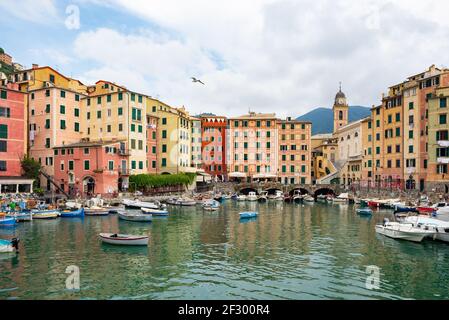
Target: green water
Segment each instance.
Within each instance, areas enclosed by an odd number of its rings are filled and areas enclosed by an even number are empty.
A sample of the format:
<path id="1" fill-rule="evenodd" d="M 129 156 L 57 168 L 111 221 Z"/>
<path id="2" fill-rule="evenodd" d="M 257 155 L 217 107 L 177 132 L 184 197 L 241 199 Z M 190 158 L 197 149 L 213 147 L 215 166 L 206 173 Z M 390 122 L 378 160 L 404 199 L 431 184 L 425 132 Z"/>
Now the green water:
<path id="1" fill-rule="evenodd" d="M 167 218 L 155 218 L 151 224 L 120 221 L 116 215 L 78 219 L 37 220 L 20 224 L 15 230 L 0 229 L 0 238 L 21 237 L 21 251 L 17 256 L 0 254 L 0 299 L 449 299 L 449 244 L 427 240 L 420 244 L 392 240 L 376 234 L 373 227 L 385 217 L 392 217 L 388 211 L 377 213 L 370 219 L 357 216 L 353 206 L 317 204 L 293 205 L 278 203 L 256 204 L 227 201 L 217 213 L 204 212 L 198 207 L 170 208 L 171 215 Z M 150 235 L 149 247 L 120 247 L 103 244 L 98 239 L 99 232 L 114 232 Z M 75 265 L 80 268 L 80 290 L 75 292 L 66 289 L 66 266 Z M 366 289 L 366 268 L 370 264 L 380 268 L 379 290 Z M 257 219 L 243 223 L 239 220 L 238 212 L 257 209 L 260 214 Z"/>

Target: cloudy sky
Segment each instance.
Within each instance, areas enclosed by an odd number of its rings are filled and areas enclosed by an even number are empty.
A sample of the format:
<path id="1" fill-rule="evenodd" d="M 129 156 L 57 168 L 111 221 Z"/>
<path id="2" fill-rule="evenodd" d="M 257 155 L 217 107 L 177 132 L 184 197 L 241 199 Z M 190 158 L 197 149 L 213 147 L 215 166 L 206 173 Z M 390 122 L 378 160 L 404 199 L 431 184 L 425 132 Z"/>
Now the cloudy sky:
<path id="1" fill-rule="evenodd" d="M 100 79 L 114 81 L 134 90 L 160 99 L 174 106 L 186 106 L 191 113 L 210 112 L 226 115 L 238 115 L 248 111 L 275 112 L 280 116 L 299 116 L 318 106 L 331 107 L 340 80 L 351 105 L 378 105 L 381 95 L 387 88 L 432 65 L 449 66 L 449 20 L 445 18 L 449 8 L 449 1 L 433 0 L 227 0 L 77 0 L 67 1 L 39 0 L 0 0 L 0 45 L 19 62 L 28 67 L 33 63 L 52 66 L 65 74 L 90 84 Z M 207 85 L 192 84 L 190 76 L 202 79 Z"/>

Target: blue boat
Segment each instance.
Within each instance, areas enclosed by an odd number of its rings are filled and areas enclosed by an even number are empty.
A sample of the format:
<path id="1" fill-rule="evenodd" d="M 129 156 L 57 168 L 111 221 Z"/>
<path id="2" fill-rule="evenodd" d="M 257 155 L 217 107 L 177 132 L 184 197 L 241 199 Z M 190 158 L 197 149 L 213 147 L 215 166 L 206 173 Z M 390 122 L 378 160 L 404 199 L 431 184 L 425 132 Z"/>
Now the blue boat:
<path id="1" fill-rule="evenodd" d="M 257 217 L 258 216 L 258 212 L 242 212 L 240 213 L 239 214 L 241 219 L 245 219 Z"/>
<path id="2" fill-rule="evenodd" d="M 84 208 L 80 208 L 80 209 L 72 211 L 61 211 L 60 213 L 60 217 L 72 218 L 77 217 L 84 217 Z"/>
<path id="3" fill-rule="evenodd" d="M 367 215 L 372 215 L 373 213 L 373 211 L 369 208 L 360 208 L 356 210 L 357 214 L 362 215 L 369 216 Z"/>
<path id="4" fill-rule="evenodd" d="M 30 221 L 32 220 L 32 215 L 30 211 L 21 211 L 19 212 L 11 212 L 6 215 L 7 218 L 12 218 L 16 219 L 17 222 Z"/>
<path id="5" fill-rule="evenodd" d="M 17 222 L 15 218 L 2 218 L 4 219 L 0 219 L 0 227 L 13 227 L 15 226 Z"/>
<path id="6" fill-rule="evenodd" d="M 406 212 L 404 213 L 410 212 L 414 212 L 418 213 L 419 212 L 417 208 L 414 207 L 396 206 L 394 212 L 397 213 Z"/>

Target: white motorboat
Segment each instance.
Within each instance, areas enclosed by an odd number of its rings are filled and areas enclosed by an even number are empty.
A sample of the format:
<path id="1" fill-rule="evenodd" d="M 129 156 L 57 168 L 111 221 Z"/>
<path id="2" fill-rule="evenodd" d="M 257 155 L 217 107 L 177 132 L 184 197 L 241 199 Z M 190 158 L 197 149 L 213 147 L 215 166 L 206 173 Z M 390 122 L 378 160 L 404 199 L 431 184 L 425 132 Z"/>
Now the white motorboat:
<path id="1" fill-rule="evenodd" d="M 120 234 L 104 233 L 100 233 L 99 236 L 102 241 L 109 244 L 120 245 L 148 245 L 149 236 L 130 235 Z"/>
<path id="2" fill-rule="evenodd" d="M 68 201 L 64 204 L 66 208 L 71 209 L 80 209 L 82 206 L 82 204 L 75 201 Z"/>
<path id="3" fill-rule="evenodd" d="M 332 199 L 333 202 L 336 203 L 345 203 L 349 201 L 349 194 L 347 193 L 343 193 L 338 196 Z"/>
<path id="4" fill-rule="evenodd" d="M 301 203 L 304 199 L 304 197 L 299 190 L 295 190 L 293 195 L 292 197 L 292 201 L 295 203 Z"/>
<path id="5" fill-rule="evenodd" d="M 415 227 L 412 223 L 407 223 L 391 222 L 387 221 L 383 224 L 374 226 L 377 233 L 381 234 L 394 239 L 406 240 L 416 242 L 420 242 L 426 237 L 435 235 L 435 231 L 427 230 L 420 228 Z"/>
<path id="6" fill-rule="evenodd" d="M 148 214 L 144 214 L 139 212 L 138 213 L 132 212 L 128 212 L 124 211 L 118 213 L 120 219 L 128 221 L 139 222 L 151 222 L 152 220 L 152 214 L 146 213 Z"/>
<path id="7" fill-rule="evenodd" d="M 431 237 L 444 242 L 449 242 L 449 222 L 440 220 L 435 218 L 431 218 L 426 216 L 407 216 L 402 220 L 406 223 L 410 223 L 414 226 L 422 229 L 434 231 L 436 235 L 432 235 Z"/>
<path id="8" fill-rule="evenodd" d="M 326 202 L 326 200 L 327 196 L 322 194 L 323 195 L 318 195 L 317 197 L 317 201 L 320 202 Z"/>
<path id="9" fill-rule="evenodd" d="M 142 208 L 141 211 L 145 214 L 150 214 L 154 216 L 167 216 L 169 214 L 167 210 L 163 209 L 156 209 Z"/>
<path id="10" fill-rule="evenodd" d="M 273 194 L 268 196 L 268 199 L 278 201 L 282 201 L 284 200 L 284 196 L 282 191 L 278 190 L 277 191 L 276 189 L 275 194 Z"/>
<path id="11" fill-rule="evenodd" d="M 245 196 L 247 195 L 243 195 L 242 193 L 242 195 L 238 195 L 236 199 L 238 201 L 245 201 L 247 197 Z"/>
<path id="12" fill-rule="evenodd" d="M 258 199 L 256 192 L 252 191 L 250 192 L 249 192 L 246 198 L 247 201 L 257 201 Z"/>
<path id="13" fill-rule="evenodd" d="M 307 202 L 311 203 L 315 202 L 315 200 L 313 196 L 307 195 L 304 197 L 304 201 Z"/>
<path id="14" fill-rule="evenodd" d="M 148 202 L 137 200 L 124 199 L 122 202 L 125 206 L 125 207 L 138 209 L 145 208 L 154 209 L 158 209 L 160 208 L 160 204 L 156 202 Z"/>
<path id="15" fill-rule="evenodd" d="M 266 191 L 262 191 L 258 198 L 258 202 L 266 202 L 268 199 L 268 192 Z"/>
<path id="16" fill-rule="evenodd" d="M 220 206 L 220 203 L 218 201 L 214 200 L 206 200 L 202 205 L 203 209 L 207 211 L 215 211 L 219 210 Z"/>

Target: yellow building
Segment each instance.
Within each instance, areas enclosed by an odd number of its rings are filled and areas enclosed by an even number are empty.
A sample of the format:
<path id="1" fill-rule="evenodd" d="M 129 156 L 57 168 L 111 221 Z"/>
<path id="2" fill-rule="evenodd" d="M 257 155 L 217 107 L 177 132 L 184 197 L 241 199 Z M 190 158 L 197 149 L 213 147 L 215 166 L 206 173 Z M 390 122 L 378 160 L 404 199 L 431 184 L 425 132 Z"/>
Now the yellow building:
<path id="1" fill-rule="evenodd" d="M 330 134 L 319 134 L 311 137 L 312 155 L 312 170 L 311 174 L 312 178 L 312 184 L 321 183 L 322 180 L 333 175 L 337 173 L 337 170 L 334 165 L 337 155 L 338 145 L 336 139 Z M 332 178 L 328 180 L 332 180 L 336 177 L 332 177 Z"/>
<path id="2" fill-rule="evenodd" d="M 157 150 L 158 172 L 163 173 L 174 174 L 184 172 L 196 172 L 196 169 L 191 167 L 192 154 L 191 149 L 191 132 L 192 122 L 189 114 L 184 107 L 180 108 L 174 108 L 156 99 L 147 96 L 147 113 L 159 117 L 159 124 L 157 130 L 157 142 L 158 140 Z"/>
<path id="3" fill-rule="evenodd" d="M 93 86 L 88 87 L 88 96 L 82 99 L 83 120 L 82 130 L 83 138 L 93 141 L 122 141 L 120 144 L 120 153 L 129 155 L 128 160 L 123 160 L 119 167 L 123 175 L 146 173 L 148 169 L 146 149 L 147 144 L 146 137 L 146 120 L 147 100 L 145 95 L 130 91 L 124 87 L 107 81 L 100 80 Z"/>

